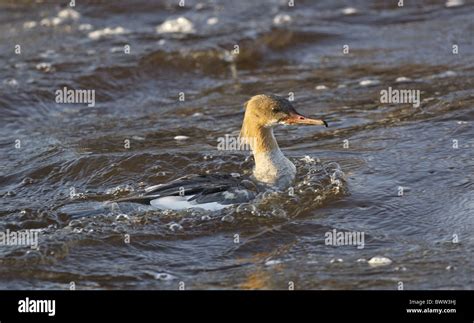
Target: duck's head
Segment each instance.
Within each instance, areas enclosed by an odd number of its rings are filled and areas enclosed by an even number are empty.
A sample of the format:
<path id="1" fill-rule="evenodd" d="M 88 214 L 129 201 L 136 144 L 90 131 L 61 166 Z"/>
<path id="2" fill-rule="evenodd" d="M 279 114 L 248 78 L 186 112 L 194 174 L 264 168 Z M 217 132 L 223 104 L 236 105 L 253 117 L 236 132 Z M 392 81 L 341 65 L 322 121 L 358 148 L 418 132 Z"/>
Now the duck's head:
<path id="1" fill-rule="evenodd" d="M 246 107 L 244 119 L 244 124 L 260 127 L 272 127 L 279 124 L 290 125 L 323 125 L 327 127 L 328 125 L 326 121 L 319 119 L 314 119 L 306 117 L 296 111 L 292 104 L 285 98 L 273 95 L 255 95 L 246 103 Z"/>

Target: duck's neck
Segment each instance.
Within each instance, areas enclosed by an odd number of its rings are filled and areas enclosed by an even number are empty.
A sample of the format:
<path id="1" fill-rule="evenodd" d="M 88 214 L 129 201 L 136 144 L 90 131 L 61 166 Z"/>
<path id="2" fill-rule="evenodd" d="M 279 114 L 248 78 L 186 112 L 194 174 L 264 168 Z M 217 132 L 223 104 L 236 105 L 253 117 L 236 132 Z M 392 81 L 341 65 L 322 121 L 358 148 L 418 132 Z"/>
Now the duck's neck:
<path id="1" fill-rule="evenodd" d="M 296 169 L 289 159 L 287 159 L 281 151 L 275 138 L 271 127 L 267 127 L 256 125 L 250 125 L 244 121 L 240 136 L 250 144 L 254 156 L 255 164 L 255 168 L 253 174 L 256 179 L 264 183 L 274 185 L 280 188 L 285 188 L 291 185 L 296 173 Z"/>

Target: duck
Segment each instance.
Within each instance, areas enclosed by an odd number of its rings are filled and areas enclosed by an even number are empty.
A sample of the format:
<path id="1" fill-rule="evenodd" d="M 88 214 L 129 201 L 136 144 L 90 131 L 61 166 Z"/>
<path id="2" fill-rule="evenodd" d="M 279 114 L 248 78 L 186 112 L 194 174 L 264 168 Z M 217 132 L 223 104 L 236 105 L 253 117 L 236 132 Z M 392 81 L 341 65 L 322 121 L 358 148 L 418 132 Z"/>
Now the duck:
<path id="1" fill-rule="evenodd" d="M 274 135 L 275 126 L 282 125 L 288 126 L 295 125 L 312 125 L 329 127 L 325 120 L 307 117 L 297 112 L 292 103 L 286 98 L 271 94 L 260 94 L 252 97 L 244 105 L 245 111 L 239 137 L 240 142 L 250 147 L 254 160 L 255 165 L 251 176 L 241 176 L 235 173 L 229 174 L 192 174 L 181 177 L 169 182 L 148 187 L 138 195 L 119 199 L 115 202 L 129 202 L 149 205 L 156 209 L 166 210 L 201 209 L 212 211 L 220 210 L 236 204 L 251 202 L 259 193 L 269 190 L 284 190 L 291 186 L 295 178 L 297 171 L 296 167 L 282 152 Z"/>

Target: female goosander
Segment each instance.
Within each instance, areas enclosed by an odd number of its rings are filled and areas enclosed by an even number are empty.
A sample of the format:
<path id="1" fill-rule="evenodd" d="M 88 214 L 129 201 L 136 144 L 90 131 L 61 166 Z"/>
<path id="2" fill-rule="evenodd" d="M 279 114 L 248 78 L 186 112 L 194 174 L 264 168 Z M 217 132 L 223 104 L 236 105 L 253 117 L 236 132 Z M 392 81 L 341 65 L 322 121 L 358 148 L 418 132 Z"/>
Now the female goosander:
<path id="1" fill-rule="evenodd" d="M 274 95 L 256 95 L 245 103 L 245 113 L 239 139 L 250 145 L 255 161 L 255 166 L 252 177 L 245 178 L 238 176 L 220 174 L 208 175 L 190 175 L 179 178 L 166 184 L 161 184 L 146 188 L 143 195 L 121 199 L 117 202 L 127 201 L 148 204 L 159 209 L 171 209 L 176 210 L 192 208 L 200 208 L 208 210 L 218 210 L 234 204 L 247 202 L 253 199 L 260 192 L 270 188 L 285 189 L 290 186 L 296 176 L 296 166 L 282 153 L 274 136 L 273 129 L 277 124 L 290 125 L 298 124 L 305 125 L 321 125 L 328 126 L 326 121 L 318 119 L 312 119 L 299 114 L 287 99 Z"/>

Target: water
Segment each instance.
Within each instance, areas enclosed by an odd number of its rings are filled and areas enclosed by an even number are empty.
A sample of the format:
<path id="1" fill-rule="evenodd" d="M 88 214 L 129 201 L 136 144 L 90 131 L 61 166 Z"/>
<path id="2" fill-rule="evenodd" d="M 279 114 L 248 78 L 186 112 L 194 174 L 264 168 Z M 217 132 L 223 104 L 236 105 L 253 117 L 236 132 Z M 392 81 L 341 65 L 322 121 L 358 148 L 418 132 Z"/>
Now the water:
<path id="1" fill-rule="evenodd" d="M 187 1 L 183 9 L 174 1 L 80 1 L 72 12 L 56 1 L 0 1 L 0 113 L 1 117 L 0 144 L 0 232 L 39 229 L 39 250 L 23 246 L 0 247 L 0 287 L 4 289 L 67 289 L 73 281 L 78 289 L 177 289 L 181 281 L 189 289 L 253 288 L 286 289 L 292 281 L 296 289 L 397 289 L 401 281 L 405 289 L 474 289 L 473 146 L 474 5 L 472 1 L 421 1 L 398 8 L 395 1 L 297 1 L 292 9 L 283 1 L 265 1 L 256 6 L 254 1 Z M 246 152 L 217 151 L 217 138 L 238 133 L 242 119 L 242 104 L 254 94 L 271 93 L 287 96 L 293 91 L 298 111 L 327 119 L 330 128 L 284 127 L 276 129 L 276 137 L 284 152 L 299 168 L 293 192 L 266 193 L 253 202 L 213 213 L 198 210 L 178 212 L 150 210 L 144 207 L 106 203 L 152 185 L 195 173 L 251 173 L 252 161 Z M 79 104 L 56 104 L 54 92 L 64 87 L 96 90 L 95 107 Z M 389 87 L 420 90 L 421 105 L 380 103 L 380 91 Z M 334 230 L 364 232 L 365 247 L 325 245 L 325 234 Z M 386 257 L 393 262 L 373 267 L 373 257 Z M 459 44 L 459 55 L 452 54 L 452 44 Z M 14 53 L 16 44 L 21 44 L 21 55 Z M 130 54 L 123 53 L 125 44 L 130 46 Z M 343 45 L 349 45 L 349 53 L 343 54 Z M 232 55 L 237 44 L 240 54 Z"/>

